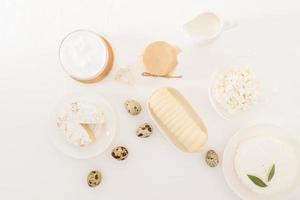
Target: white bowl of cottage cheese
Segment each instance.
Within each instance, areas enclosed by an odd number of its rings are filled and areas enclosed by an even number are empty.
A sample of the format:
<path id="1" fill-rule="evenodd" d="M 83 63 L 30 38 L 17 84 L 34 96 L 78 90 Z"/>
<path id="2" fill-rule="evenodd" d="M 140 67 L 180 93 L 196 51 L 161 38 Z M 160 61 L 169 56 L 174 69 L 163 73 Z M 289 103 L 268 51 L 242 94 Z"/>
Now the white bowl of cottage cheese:
<path id="1" fill-rule="evenodd" d="M 265 82 L 262 78 L 263 74 L 260 69 L 261 66 L 256 63 L 254 58 L 248 57 L 237 57 L 227 64 L 222 67 L 220 67 L 212 74 L 209 90 L 209 98 L 212 105 L 215 110 L 219 115 L 225 119 L 231 120 L 236 119 L 240 119 L 241 117 L 250 115 L 257 110 L 259 104 L 265 101 Z"/>

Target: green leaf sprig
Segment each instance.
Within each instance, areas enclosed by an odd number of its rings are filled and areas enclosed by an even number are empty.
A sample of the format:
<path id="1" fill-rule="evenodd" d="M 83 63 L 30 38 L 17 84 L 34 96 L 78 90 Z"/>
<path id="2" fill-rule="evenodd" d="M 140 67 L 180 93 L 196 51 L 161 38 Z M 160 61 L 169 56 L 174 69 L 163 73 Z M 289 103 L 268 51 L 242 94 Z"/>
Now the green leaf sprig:
<path id="1" fill-rule="evenodd" d="M 264 187 L 263 188 L 268 186 L 263 180 L 256 176 L 247 174 L 248 178 L 256 185 L 260 187 Z M 266 181 L 270 182 L 274 176 L 275 174 L 275 164 L 273 164 L 271 170 L 270 169 L 268 176 L 268 180 Z"/>
<path id="2" fill-rule="evenodd" d="M 270 182 L 274 176 L 275 172 L 275 164 L 273 164 L 268 176 L 268 182 Z"/>
<path id="3" fill-rule="evenodd" d="M 269 186 L 265 183 L 264 182 L 264 181 L 257 177 L 252 175 L 247 175 L 252 182 L 256 185 L 260 187 L 266 187 Z"/>

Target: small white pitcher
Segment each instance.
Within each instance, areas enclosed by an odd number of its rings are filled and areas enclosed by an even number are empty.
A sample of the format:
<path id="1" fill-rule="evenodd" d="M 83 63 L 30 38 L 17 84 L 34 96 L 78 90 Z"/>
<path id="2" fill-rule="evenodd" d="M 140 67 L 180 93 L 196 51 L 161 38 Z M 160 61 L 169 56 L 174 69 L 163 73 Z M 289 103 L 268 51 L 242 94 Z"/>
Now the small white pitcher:
<path id="1" fill-rule="evenodd" d="M 232 21 L 223 20 L 220 16 L 215 13 L 211 11 L 204 11 L 198 15 L 190 21 L 185 24 L 184 27 L 185 32 L 197 43 L 200 44 L 205 44 L 210 42 L 217 38 L 224 30 L 228 30 L 236 26 L 237 24 L 236 22 Z"/>

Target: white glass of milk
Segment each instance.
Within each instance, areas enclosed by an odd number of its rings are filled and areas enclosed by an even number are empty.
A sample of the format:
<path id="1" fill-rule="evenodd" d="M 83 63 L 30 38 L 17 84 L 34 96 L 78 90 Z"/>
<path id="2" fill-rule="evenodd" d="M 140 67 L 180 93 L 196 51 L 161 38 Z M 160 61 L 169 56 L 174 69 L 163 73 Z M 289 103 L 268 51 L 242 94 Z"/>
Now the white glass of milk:
<path id="1" fill-rule="evenodd" d="M 225 30 L 231 29 L 237 25 L 235 22 L 231 21 L 227 21 L 223 20 L 220 16 L 213 12 L 209 11 L 204 11 L 198 15 L 190 21 L 185 24 L 184 27 L 185 32 L 195 41 L 199 44 L 204 44 L 212 41 L 215 39 Z"/>

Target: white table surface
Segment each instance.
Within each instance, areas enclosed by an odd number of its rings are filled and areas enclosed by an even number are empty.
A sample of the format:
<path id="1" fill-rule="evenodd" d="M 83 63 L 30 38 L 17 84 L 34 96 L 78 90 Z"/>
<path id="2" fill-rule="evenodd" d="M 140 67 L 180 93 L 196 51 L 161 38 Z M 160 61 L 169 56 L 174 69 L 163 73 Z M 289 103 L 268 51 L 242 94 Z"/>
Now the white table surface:
<path id="1" fill-rule="evenodd" d="M 296 0 L 229 0 L 225 1 L 211 0 L 153 0 L 149 1 L 141 0 L 54 0 L 50 1 L 30 0 L 0 0 L 0 118 L 1 122 L 0 157 L 0 199 L 46 200 L 85 199 L 91 200 L 96 199 L 114 200 L 125 199 L 135 200 L 170 199 L 176 200 L 187 199 L 191 200 L 204 199 L 214 200 L 225 199 L 233 200 L 238 199 L 225 182 L 221 165 L 214 169 L 207 167 L 204 161 L 204 153 L 199 155 L 187 155 L 177 152 L 155 128 L 155 133 L 148 139 L 140 139 L 135 136 L 134 131 L 139 123 L 150 120 L 145 111 L 138 117 L 130 117 L 124 112 L 123 103 L 125 99 L 134 98 L 141 101 L 144 105 L 150 91 L 162 85 L 168 85 L 176 87 L 189 99 L 206 123 L 209 130 L 209 141 L 206 150 L 213 147 L 222 157 L 222 152 L 230 136 L 238 129 L 257 122 L 270 122 L 283 126 L 289 130 L 299 132 L 300 108 L 300 81 L 299 77 L 300 69 L 300 2 Z M 119 120 L 118 135 L 112 146 L 121 144 L 129 148 L 130 156 L 123 162 L 115 161 L 110 155 L 111 148 L 95 158 L 86 160 L 77 160 L 66 156 L 54 148 L 49 138 L 49 134 L 53 134 L 52 130 L 53 123 L 50 118 L 53 106 L 67 94 L 81 91 L 101 94 L 110 100 L 118 112 Z M 266 86 L 266 100 L 256 114 L 233 121 L 227 121 L 218 116 L 209 102 L 207 90 L 212 72 L 217 68 L 229 62 L 237 56 L 251 56 Z M 105 35 L 112 45 L 115 52 L 115 61 L 113 71 L 108 78 L 97 84 L 87 85 L 74 81 L 65 74 L 58 61 L 58 44 L 67 33 L 80 28 L 88 28 Z M 165 40 L 181 48 L 177 73 L 185 77 L 181 80 L 167 80 L 140 78 L 137 84 L 132 87 L 113 82 L 112 75 L 116 69 L 128 65 L 141 72 L 140 57 L 144 48 L 150 41 Z M 239 26 L 225 33 L 215 42 L 206 46 L 194 45 L 182 31 L 182 24 L 205 8 L 219 12 L 223 17 L 238 20 Z M 93 169 L 100 169 L 103 175 L 102 186 L 92 189 L 86 185 L 86 174 Z M 300 189 L 298 194 L 290 199 L 295 200 L 300 198 Z"/>

